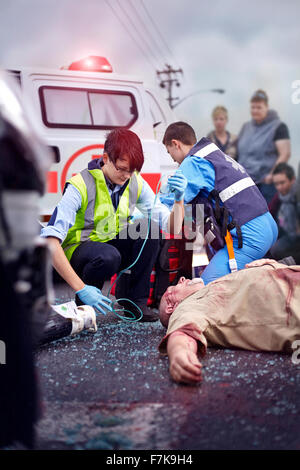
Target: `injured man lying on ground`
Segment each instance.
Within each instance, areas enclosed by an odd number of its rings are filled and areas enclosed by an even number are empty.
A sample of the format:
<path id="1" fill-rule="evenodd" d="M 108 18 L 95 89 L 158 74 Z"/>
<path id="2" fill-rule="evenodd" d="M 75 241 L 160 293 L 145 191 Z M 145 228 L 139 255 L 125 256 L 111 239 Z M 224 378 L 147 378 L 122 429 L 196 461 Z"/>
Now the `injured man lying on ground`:
<path id="1" fill-rule="evenodd" d="M 176 286 L 169 287 L 161 299 L 160 310 L 160 321 L 169 329 L 159 346 L 159 352 L 169 355 L 170 373 L 174 381 L 194 384 L 201 381 L 201 365 L 197 355 L 204 356 L 208 345 L 215 345 L 227 348 L 239 348 L 255 351 L 279 351 L 292 353 L 293 342 L 300 339 L 300 266 L 296 265 L 288 266 L 273 260 L 263 259 L 248 264 L 245 269 L 225 276 L 214 281 L 205 286 L 200 278 L 192 280 L 181 278 Z"/>

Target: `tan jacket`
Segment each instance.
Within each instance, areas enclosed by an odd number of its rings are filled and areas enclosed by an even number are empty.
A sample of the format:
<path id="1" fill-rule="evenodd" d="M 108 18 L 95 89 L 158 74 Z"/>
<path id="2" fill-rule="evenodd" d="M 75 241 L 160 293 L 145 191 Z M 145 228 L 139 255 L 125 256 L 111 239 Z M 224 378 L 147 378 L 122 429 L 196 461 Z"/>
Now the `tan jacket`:
<path id="1" fill-rule="evenodd" d="M 294 340 L 300 339 L 300 266 L 288 266 L 272 261 L 260 267 L 252 267 L 227 275 L 212 282 L 182 301 L 170 317 L 167 333 L 159 345 L 160 352 L 165 353 L 168 335 L 176 330 L 183 331 L 199 341 L 200 353 L 205 354 L 208 343 L 228 348 L 233 347 L 258 351 L 292 351 L 291 346 Z"/>

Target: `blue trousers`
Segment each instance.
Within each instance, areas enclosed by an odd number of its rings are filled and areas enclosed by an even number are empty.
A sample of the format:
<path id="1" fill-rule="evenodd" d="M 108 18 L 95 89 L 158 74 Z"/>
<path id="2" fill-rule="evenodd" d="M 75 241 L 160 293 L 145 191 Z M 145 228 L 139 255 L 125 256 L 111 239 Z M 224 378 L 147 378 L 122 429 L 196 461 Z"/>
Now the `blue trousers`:
<path id="1" fill-rule="evenodd" d="M 252 220 L 241 227 L 243 239 L 243 247 L 239 249 L 236 229 L 231 231 L 235 256 L 239 270 L 244 268 L 245 264 L 264 257 L 264 256 L 275 242 L 278 235 L 278 229 L 275 221 L 269 212 L 268 212 Z M 207 284 L 218 278 L 230 273 L 229 262 L 229 257 L 227 248 L 226 246 L 215 254 L 208 265 L 203 272 L 201 276 L 205 284 Z"/>

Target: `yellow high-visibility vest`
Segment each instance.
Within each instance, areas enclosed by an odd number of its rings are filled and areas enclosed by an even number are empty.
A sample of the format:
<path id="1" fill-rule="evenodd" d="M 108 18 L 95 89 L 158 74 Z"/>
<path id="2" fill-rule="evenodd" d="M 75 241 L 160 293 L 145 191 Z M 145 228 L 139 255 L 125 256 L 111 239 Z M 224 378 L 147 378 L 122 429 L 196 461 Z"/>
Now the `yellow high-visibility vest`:
<path id="1" fill-rule="evenodd" d="M 95 169 L 91 170 L 85 169 L 66 182 L 77 188 L 80 193 L 82 202 L 80 208 L 77 212 L 74 225 L 70 228 L 62 246 L 69 261 L 73 253 L 79 244 L 87 240 L 102 242 L 106 242 L 114 238 L 128 223 L 133 213 L 142 190 L 143 180 L 138 172 L 134 172 L 131 177 L 128 184 L 120 198 L 117 210 L 114 207 L 108 190 L 103 172 L 99 169 Z"/>

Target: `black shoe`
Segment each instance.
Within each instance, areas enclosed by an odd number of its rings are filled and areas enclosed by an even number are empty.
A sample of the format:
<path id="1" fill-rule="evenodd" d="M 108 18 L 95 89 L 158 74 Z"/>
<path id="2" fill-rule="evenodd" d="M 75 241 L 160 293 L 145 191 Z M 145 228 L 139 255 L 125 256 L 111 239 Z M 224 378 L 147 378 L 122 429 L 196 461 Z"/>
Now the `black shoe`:
<path id="1" fill-rule="evenodd" d="M 135 305 L 130 303 L 123 300 L 124 301 L 117 302 L 125 309 L 129 311 L 129 312 L 124 311 L 123 315 L 128 318 L 130 318 L 134 319 L 133 314 L 135 318 L 140 318 L 139 322 L 154 322 L 159 320 L 159 315 L 150 309 L 147 305 L 143 304 L 142 305 L 138 303 L 136 304 L 139 308 L 140 310 L 137 309 Z M 141 315 L 140 309 L 142 312 L 142 319 L 141 317 L 140 319 Z"/>

